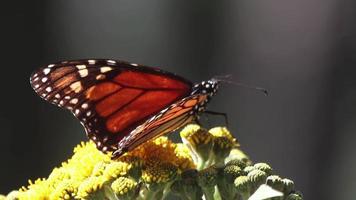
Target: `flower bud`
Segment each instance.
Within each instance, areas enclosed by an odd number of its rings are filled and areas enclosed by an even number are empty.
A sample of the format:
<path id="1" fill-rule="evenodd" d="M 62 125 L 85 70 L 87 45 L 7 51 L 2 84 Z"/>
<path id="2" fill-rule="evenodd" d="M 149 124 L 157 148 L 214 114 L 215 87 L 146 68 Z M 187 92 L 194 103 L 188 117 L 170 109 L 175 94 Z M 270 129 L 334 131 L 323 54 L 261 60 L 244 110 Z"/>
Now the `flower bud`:
<path id="1" fill-rule="evenodd" d="M 289 194 L 286 198 L 286 200 L 303 200 L 302 195 L 295 193 L 291 193 L 293 194 Z"/>
<path id="2" fill-rule="evenodd" d="M 275 175 L 272 175 L 268 176 L 266 180 L 266 184 L 272 187 L 273 189 L 283 192 L 284 188 L 284 184 L 282 179 L 279 176 Z"/>
<path id="3" fill-rule="evenodd" d="M 244 160 L 237 159 L 233 159 L 226 163 L 226 166 L 233 165 L 240 167 L 240 169 L 244 169 L 246 166 L 246 162 L 242 161 Z"/>
<path id="4" fill-rule="evenodd" d="M 267 175 L 265 172 L 257 169 L 253 169 L 255 170 L 250 171 L 247 175 L 256 188 L 260 185 L 264 183 L 266 181 Z"/>
<path id="5" fill-rule="evenodd" d="M 137 182 L 129 178 L 124 177 L 120 177 L 114 181 L 111 185 L 111 188 L 115 194 L 119 199 L 127 200 L 134 199 L 135 196 L 137 192 L 137 186 L 138 186 Z"/>
<path id="6" fill-rule="evenodd" d="M 267 175 L 271 175 L 272 171 L 272 169 L 268 164 L 264 163 L 256 163 L 255 165 L 254 163 L 254 168 L 257 169 L 258 169 L 265 172 Z"/>
<path id="7" fill-rule="evenodd" d="M 239 194 L 244 198 L 242 199 L 247 199 L 250 194 L 251 190 L 253 189 L 253 185 L 249 177 L 245 176 L 240 176 L 235 179 L 234 184 L 238 194 Z"/>
<path id="8" fill-rule="evenodd" d="M 227 183 L 231 183 L 239 176 L 243 175 L 244 173 L 239 166 L 235 165 L 226 165 L 224 169 L 223 170 L 223 174 L 225 179 Z"/>
<path id="9" fill-rule="evenodd" d="M 290 194 L 293 190 L 294 192 L 294 182 L 292 180 L 284 178 L 283 181 L 282 179 L 284 185 L 284 189 L 283 193 L 286 195 Z"/>

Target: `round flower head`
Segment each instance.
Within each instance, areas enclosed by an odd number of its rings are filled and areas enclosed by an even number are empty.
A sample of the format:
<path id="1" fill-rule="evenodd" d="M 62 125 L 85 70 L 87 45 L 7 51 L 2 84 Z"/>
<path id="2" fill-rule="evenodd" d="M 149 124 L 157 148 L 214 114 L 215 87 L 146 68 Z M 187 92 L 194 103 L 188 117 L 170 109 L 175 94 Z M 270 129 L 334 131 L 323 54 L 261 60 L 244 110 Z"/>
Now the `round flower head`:
<path id="1" fill-rule="evenodd" d="M 227 181 L 227 182 L 231 183 L 239 176 L 243 175 L 244 173 L 239 166 L 235 165 L 226 165 L 224 169 L 223 170 L 224 177 Z"/>
<path id="2" fill-rule="evenodd" d="M 226 166 L 233 165 L 240 167 L 242 169 L 244 169 L 246 166 L 246 162 L 242 161 L 244 160 L 237 159 L 233 159 L 226 163 Z"/>
<path id="3" fill-rule="evenodd" d="M 282 179 L 284 185 L 284 189 L 283 193 L 286 195 L 292 192 L 293 190 L 294 192 L 294 182 L 292 180 L 284 178 L 283 181 Z"/>
<path id="4" fill-rule="evenodd" d="M 105 181 L 105 178 L 101 176 L 99 177 L 90 177 L 84 180 L 80 185 L 78 189 L 77 196 L 78 198 L 83 199 L 103 199 L 105 198 L 105 194 L 103 190 L 102 189 L 104 185 Z"/>
<path id="5" fill-rule="evenodd" d="M 268 176 L 266 180 L 266 184 L 279 191 L 282 191 L 283 192 L 284 187 L 284 183 L 282 179 L 279 176 L 275 175 L 272 175 Z"/>
<path id="6" fill-rule="evenodd" d="M 226 137 L 214 137 L 214 141 L 213 150 L 215 158 L 215 163 L 223 163 L 225 159 L 230 153 L 231 150 L 234 145 L 231 141 L 231 140 Z"/>
<path id="7" fill-rule="evenodd" d="M 256 163 L 255 165 L 254 163 L 254 168 L 257 169 L 258 169 L 265 172 L 267 175 L 271 175 L 273 169 L 267 164 L 265 163 Z"/>
<path id="8" fill-rule="evenodd" d="M 202 168 L 202 165 L 209 159 L 210 155 L 213 145 L 213 136 L 205 129 L 204 129 L 197 125 L 187 125 L 180 133 L 180 135 L 184 144 L 186 144 L 189 149 L 191 152 L 195 163 L 198 163 L 198 168 Z"/>
<path id="9" fill-rule="evenodd" d="M 76 195 L 78 186 L 80 185 L 80 182 L 74 180 L 68 179 L 67 179 L 61 182 L 54 188 L 49 197 L 49 199 L 74 199 L 74 198 Z"/>
<path id="10" fill-rule="evenodd" d="M 176 177 L 177 171 L 178 170 L 176 166 L 168 162 L 163 162 L 162 160 L 155 158 L 151 158 L 147 160 L 146 159 L 144 170 L 143 168 L 142 177 L 143 181 L 150 184 L 151 183 L 165 183 L 171 181 Z"/>
<path id="11" fill-rule="evenodd" d="M 252 163 L 248 156 L 242 151 L 238 148 L 233 148 L 230 152 L 229 156 L 226 158 L 226 162 L 230 162 L 229 161 L 237 159 L 243 161 L 247 165 L 251 165 Z"/>
<path id="12" fill-rule="evenodd" d="M 167 162 L 174 163 L 176 158 L 175 153 L 176 144 L 171 141 L 166 137 L 164 135 L 153 140 L 148 141 L 144 143 L 132 151 L 128 153 L 128 155 L 138 157 L 145 161 L 145 160 L 149 160 L 151 157 L 155 157 L 159 158 L 159 159 Z M 156 156 L 159 155 L 159 157 Z"/>
<path id="13" fill-rule="evenodd" d="M 227 138 L 230 142 L 231 143 L 232 143 L 234 147 L 236 147 L 240 146 L 236 139 L 236 138 L 233 137 L 231 133 L 230 133 L 226 127 L 216 127 L 209 130 L 209 132 L 215 137 L 223 137 Z"/>
<path id="14" fill-rule="evenodd" d="M 115 194 L 119 199 L 127 200 L 134 199 L 134 197 L 136 194 L 137 190 L 137 186 L 138 186 L 137 182 L 129 178 L 124 177 L 120 177 L 114 181 L 111 185 L 111 188 Z"/>
<path id="15" fill-rule="evenodd" d="M 214 143 L 213 150 L 215 157 L 215 163 L 223 163 L 225 159 L 230 153 L 232 149 L 238 147 L 239 145 L 236 140 L 231 134 L 225 127 L 216 127 L 209 130 L 214 139 Z"/>
<path id="16" fill-rule="evenodd" d="M 249 177 L 245 176 L 240 176 L 235 179 L 234 184 L 237 191 L 243 198 L 244 199 L 248 199 L 248 195 L 249 196 L 251 191 L 253 188 L 253 184 L 250 179 Z"/>
<path id="17" fill-rule="evenodd" d="M 100 177 L 106 178 L 105 179 L 105 181 L 109 181 L 110 182 L 114 180 L 115 179 L 120 176 L 124 176 L 127 174 L 131 167 L 131 164 L 126 163 L 118 161 L 114 161 L 109 163 L 105 166 L 105 168 L 103 174 L 104 175 Z"/>
<path id="18" fill-rule="evenodd" d="M 256 187 L 260 185 L 265 182 L 266 178 L 267 178 L 267 174 L 263 171 L 256 169 L 255 169 L 251 171 L 247 174 L 247 177 L 249 177 L 251 181 Z"/>
<path id="19" fill-rule="evenodd" d="M 189 150 L 187 146 L 186 145 L 181 143 L 177 143 L 175 150 L 176 159 L 175 163 L 176 163 L 180 172 L 190 169 L 195 169 L 196 167 L 195 163 L 194 163 Z"/>
<path id="20" fill-rule="evenodd" d="M 254 166 L 247 166 L 242 170 L 247 174 L 252 171 L 256 169 Z"/>

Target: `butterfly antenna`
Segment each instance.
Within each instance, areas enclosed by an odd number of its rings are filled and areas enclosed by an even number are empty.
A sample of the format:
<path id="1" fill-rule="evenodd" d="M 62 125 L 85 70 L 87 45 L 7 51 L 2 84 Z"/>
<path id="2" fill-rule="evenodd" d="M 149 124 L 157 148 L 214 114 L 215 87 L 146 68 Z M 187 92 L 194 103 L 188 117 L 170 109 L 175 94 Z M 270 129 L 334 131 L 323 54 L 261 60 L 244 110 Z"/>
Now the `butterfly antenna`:
<path id="1" fill-rule="evenodd" d="M 267 97 L 268 95 L 269 94 L 267 89 L 261 87 L 253 86 L 242 83 L 236 82 L 229 80 L 218 78 L 215 77 L 216 80 L 222 82 L 231 84 L 242 87 L 246 88 L 251 89 L 257 90 L 263 92 Z M 228 78 L 232 77 L 229 74 Z"/>
<path id="2" fill-rule="evenodd" d="M 231 74 L 227 74 L 225 75 L 217 75 L 212 78 L 218 80 L 220 81 L 221 80 L 227 80 L 231 79 L 232 75 Z"/>

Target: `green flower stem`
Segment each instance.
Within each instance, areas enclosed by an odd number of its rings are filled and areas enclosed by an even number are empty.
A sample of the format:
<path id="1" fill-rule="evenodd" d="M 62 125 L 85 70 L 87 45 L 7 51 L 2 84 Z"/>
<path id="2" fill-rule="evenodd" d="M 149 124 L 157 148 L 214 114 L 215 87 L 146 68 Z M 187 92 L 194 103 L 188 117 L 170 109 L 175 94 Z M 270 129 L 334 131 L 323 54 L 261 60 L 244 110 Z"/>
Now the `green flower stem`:
<path id="1" fill-rule="evenodd" d="M 158 183 L 153 183 L 148 185 L 148 189 L 145 195 L 145 199 L 153 199 L 157 200 L 162 199 L 163 196 L 164 184 Z"/>
<path id="2" fill-rule="evenodd" d="M 218 191 L 222 199 L 236 199 L 236 191 L 232 183 L 227 183 L 224 181 L 219 181 L 217 184 Z"/>
<path id="3" fill-rule="evenodd" d="M 118 199 L 111 188 L 108 186 L 106 185 L 103 187 L 104 193 L 107 199 L 112 200 L 118 200 Z"/>
<path id="4" fill-rule="evenodd" d="M 171 189 L 171 185 L 172 185 L 174 181 L 170 181 L 172 182 L 167 183 L 164 188 L 162 198 L 160 199 L 166 199 L 169 195 L 171 192 L 170 187 Z"/>
<path id="5" fill-rule="evenodd" d="M 223 199 L 221 194 L 217 186 L 215 186 L 214 196 L 214 200 L 222 200 Z"/>
<path id="6" fill-rule="evenodd" d="M 206 200 L 214 200 L 214 196 L 215 188 L 213 187 L 203 187 L 202 190 L 204 194 Z"/>

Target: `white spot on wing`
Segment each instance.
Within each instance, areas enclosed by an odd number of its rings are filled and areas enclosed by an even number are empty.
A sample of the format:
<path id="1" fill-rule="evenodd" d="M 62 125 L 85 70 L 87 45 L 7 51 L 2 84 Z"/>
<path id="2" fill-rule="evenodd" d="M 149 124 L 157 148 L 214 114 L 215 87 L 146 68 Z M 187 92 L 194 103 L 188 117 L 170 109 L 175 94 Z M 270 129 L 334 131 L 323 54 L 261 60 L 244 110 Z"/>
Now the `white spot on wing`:
<path id="1" fill-rule="evenodd" d="M 54 64 L 50 64 L 49 66 L 48 64 L 48 68 L 51 68 L 55 66 Z"/>
<path id="2" fill-rule="evenodd" d="M 101 73 L 104 73 L 112 70 L 112 68 L 107 66 L 103 67 L 101 67 L 100 70 Z"/>
<path id="3" fill-rule="evenodd" d="M 77 110 L 76 108 L 75 113 L 77 116 L 80 112 L 80 110 L 78 109 Z"/>
<path id="4" fill-rule="evenodd" d="M 76 93 L 80 92 L 82 90 L 82 86 L 80 81 L 77 81 L 75 82 L 70 85 L 71 90 L 75 92 Z"/>
<path id="5" fill-rule="evenodd" d="M 86 103 L 85 103 L 80 106 L 84 109 L 88 108 L 88 104 Z"/>
<path id="6" fill-rule="evenodd" d="M 96 80 L 101 80 L 105 79 L 105 75 L 101 74 L 100 74 L 96 76 Z"/>
<path id="7" fill-rule="evenodd" d="M 45 68 L 43 71 L 43 72 L 46 76 L 51 70 L 50 68 Z"/>
<path id="8" fill-rule="evenodd" d="M 83 69 L 87 68 L 86 67 L 86 65 L 76 65 L 76 68 L 80 70 Z"/>
<path id="9" fill-rule="evenodd" d="M 49 79 L 46 77 L 44 77 L 40 80 L 44 83 Z"/>
<path id="10" fill-rule="evenodd" d="M 52 88 L 51 87 L 47 87 L 46 90 L 47 92 L 51 92 L 52 90 Z"/>
<path id="11" fill-rule="evenodd" d="M 55 97 L 56 98 L 60 98 L 60 94 L 56 94 Z"/>
<path id="12" fill-rule="evenodd" d="M 135 63 L 131 63 L 132 66 L 137 66 L 139 65 Z"/>
<path id="13" fill-rule="evenodd" d="M 117 62 L 113 60 L 107 60 L 107 63 L 110 64 L 115 64 Z"/>
<path id="14" fill-rule="evenodd" d="M 95 64 L 97 62 L 94 60 L 88 60 L 88 63 L 91 64 Z"/>
<path id="15" fill-rule="evenodd" d="M 89 117 L 91 115 L 91 111 L 89 111 L 85 114 Z"/>
<path id="16" fill-rule="evenodd" d="M 88 70 L 87 69 L 86 69 L 79 70 L 79 73 L 80 77 L 86 77 L 88 74 Z"/>
<path id="17" fill-rule="evenodd" d="M 71 104 L 75 104 L 78 103 L 78 99 L 77 98 L 73 98 L 70 102 Z"/>

